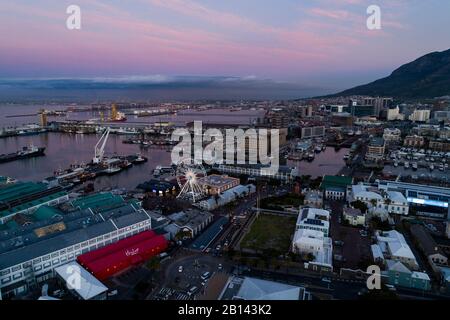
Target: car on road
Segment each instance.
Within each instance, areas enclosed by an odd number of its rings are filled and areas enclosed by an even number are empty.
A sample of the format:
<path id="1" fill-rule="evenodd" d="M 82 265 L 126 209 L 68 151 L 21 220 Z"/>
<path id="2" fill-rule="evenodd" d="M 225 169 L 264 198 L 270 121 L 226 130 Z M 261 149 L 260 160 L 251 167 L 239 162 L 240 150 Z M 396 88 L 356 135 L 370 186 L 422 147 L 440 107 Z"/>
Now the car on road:
<path id="1" fill-rule="evenodd" d="M 183 271 L 183 266 L 179 266 L 178 271 L 180 273 L 184 272 Z"/>
<path id="2" fill-rule="evenodd" d="M 211 273 L 209 272 L 204 272 L 201 277 L 202 280 L 207 280 L 211 275 Z"/>
<path id="3" fill-rule="evenodd" d="M 191 296 L 198 292 L 199 288 L 198 290 L 198 287 L 194 286 L 190 288 L 188 292 L 187 291 L 188 296 Z"/>
<path id="4" fill-rule="evenodd" d="M 223 265 L 220 263 L 218 266 L 218 270 L 222 270 L 223 269 Z"/>
<path id="5" fill-rule="evenodd" d="M 327 277 L 323 277 L 321 280 L 322 282 L 331 283 L 331 279 Z"/>

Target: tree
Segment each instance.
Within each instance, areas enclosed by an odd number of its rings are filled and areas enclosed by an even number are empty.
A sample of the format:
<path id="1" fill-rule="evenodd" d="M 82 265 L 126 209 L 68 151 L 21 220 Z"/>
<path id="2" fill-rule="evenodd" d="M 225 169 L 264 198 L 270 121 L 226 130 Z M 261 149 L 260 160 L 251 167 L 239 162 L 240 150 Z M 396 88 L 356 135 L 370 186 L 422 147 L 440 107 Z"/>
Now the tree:
<path id="1" fill-rule="evenodd" d="M 307 256 L 307 260 L 310 261 L 314 261 L 315 259 L 315 258 L 314 254 L 310 253 L 308 253 Z"/>
<path id="2" fill-rule="evenodd" d="M 367 204 L 359 200 L 357 200 L 352 202 L 351 201 L 351 206 L 354 208 L 361 210 L 362 213 L 367 213 L 368 209 L 368 208 Z"/>
<path id="3" fill-rule="evenodd" d="M 158 257 L 154 256 L 156 257 L 151 258 L 147 263 L 147 265 L 148 269 L 152 270 L 156 270 L 159 269 L 160 265 L 160 261 Z"/>

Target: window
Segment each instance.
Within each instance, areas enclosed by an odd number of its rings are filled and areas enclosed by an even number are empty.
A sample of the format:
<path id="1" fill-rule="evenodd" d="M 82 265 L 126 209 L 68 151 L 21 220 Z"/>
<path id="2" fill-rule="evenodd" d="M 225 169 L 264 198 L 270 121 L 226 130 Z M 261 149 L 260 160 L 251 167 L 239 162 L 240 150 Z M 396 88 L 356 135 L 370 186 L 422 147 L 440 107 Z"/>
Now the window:
<path id="1" fill-rule="evenodd" d="M 21 268 L 20 264 L 19 266 L 16 266 L 12 268 L 12 272 L 13 272 L 17 271 L 21 269 Z"/>
<path id="2" fill-rule="evenodd" d="M 50 259 L 50 255 L 46 255 L 48 256 L 45 256 L 41 259 L 44 261 L 46 261 Z"/>
<path id="3" fill-rule="evenodd" d="M 7 278 L 2 279 L 2 284 L 5 284 L 11 281 L 11 277 L 7 277 Z"/>
<path id="4" fill-rule="evenodd" d="M 34 259 L 33 262 L 35 264 L 36 264 L 41 262 L 41 258 L 36 258 L 38 259 Z"/>
<path id="5" fill-rule="evenodd" d="M 45 268 L 49 268 L 51 265 L 51 263 L 49 262 L 47 263 L 46 263 L 42 266 Z"/>
<path id="6" fill-rule="evenodd" d="M 34 267 L 34 271 L 36 272 L 42 270 L 42 266 L 39 265 L 39 266 Z"/>
<path id="7" fill-rule="evenodd" d="M 60 256 L 59 255 L 59 253 L 55 252 L 57 253 L 54 253 L 50 256 L 53 258 Z"/>
<path id="8" fill-rule="evenodd" d="M 6 270 L 1 272 L 0 275 L 0 276 L 4 276 L 10 273 L 10 269 L 8 269 Z"/>
<path id="9" fill-rule="evenodd" d="M 22 273 L 21 272 L 13 275 L 13 279 L 16 280 L 22 277 Z"/>

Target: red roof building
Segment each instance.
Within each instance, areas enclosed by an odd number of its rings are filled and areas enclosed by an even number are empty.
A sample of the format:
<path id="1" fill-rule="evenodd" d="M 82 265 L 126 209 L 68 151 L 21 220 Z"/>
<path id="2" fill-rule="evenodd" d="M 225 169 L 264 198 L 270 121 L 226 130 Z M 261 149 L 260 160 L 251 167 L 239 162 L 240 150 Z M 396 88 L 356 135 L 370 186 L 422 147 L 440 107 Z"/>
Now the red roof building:
<path id="1" fill-rule="evenodd" d="M 77 258 L 78 262 L 90 272 L 99 280 L 104 280 L 133 265 L 137 265 L 166 250 L 168 246 L 168 242 L 163 235 L 157 235 L 152 231 L 145 231 L 138 234 L 82 255 Z"/>

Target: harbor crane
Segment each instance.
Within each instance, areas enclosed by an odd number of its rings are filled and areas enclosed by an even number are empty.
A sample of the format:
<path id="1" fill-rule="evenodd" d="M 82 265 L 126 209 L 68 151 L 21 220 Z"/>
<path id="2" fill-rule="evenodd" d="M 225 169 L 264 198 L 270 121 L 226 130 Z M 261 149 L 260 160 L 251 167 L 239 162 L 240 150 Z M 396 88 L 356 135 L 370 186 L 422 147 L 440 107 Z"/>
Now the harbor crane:
<path id="1" fill-rule="evenodd" d="M 98 164 L 102 162 L 103 161 L 104 153 L 105 146 L 109 136 L 110 132 L 110 128 L 108 127 L 99 140 L 95 146 L 94 153 L 93 163 L 96 164 Z M 100 145 L 101 143 L 101 147 Z"/>

